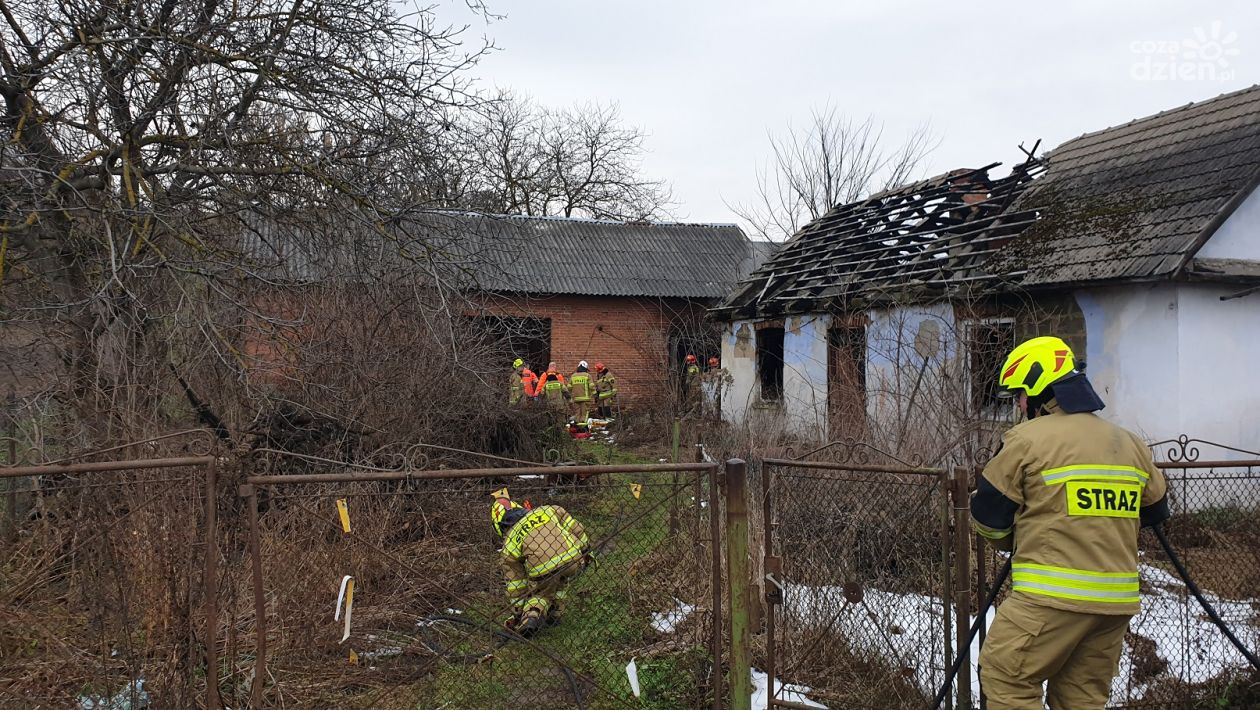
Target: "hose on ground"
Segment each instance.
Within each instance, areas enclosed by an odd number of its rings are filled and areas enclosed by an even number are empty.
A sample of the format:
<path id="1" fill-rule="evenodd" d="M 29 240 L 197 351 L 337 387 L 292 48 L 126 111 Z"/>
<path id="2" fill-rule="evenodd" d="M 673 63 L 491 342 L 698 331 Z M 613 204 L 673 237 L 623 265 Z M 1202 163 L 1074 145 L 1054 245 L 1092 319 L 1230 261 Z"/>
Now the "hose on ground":
<path id="1" fill-rule="evenodd" d="M 1242 644 L 1207 600 L 1172 547 L 1160 523 L 1153 526 L 1153 530 L 1164 551 L 1174 566 L 1187 587 L 1211 620 L 1248 661 L 1256 671 L 1260 671 L 1260 659 Z"/>
<path id="2" fill-rule="evenodd" d="M 971 646 L 981 627 L 985 622 L 988 610 L 993 604 L 1011 571 L 1013 554 L 1006 561 L 1000 570 L 988 595 L 969 631 L 966 645 L 961 649 L 944 683 L 935 696 L 932 706 L 933 710 L 939 710 L 943 705 L 963 664 L 969 657 Z"/>

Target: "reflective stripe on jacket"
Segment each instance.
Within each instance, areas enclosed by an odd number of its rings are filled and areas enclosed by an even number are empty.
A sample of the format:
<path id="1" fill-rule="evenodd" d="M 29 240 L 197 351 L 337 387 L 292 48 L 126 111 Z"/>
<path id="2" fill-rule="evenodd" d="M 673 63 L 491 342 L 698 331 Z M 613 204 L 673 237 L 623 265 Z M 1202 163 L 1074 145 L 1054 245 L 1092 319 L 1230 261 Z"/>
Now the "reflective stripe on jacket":
<path id="1" fill-rule="evenodd" d="M 607 371 L 600 375 L 596 382 L 597 395 L 599 400 L 609 400 L 617 396 L 616 379 L 612 372 Z"/>
<path id="2" fill-rule="evenodd" d="M 1139 609 L 1137 538 L 1142 519 L 1165 507 L 1166 482 L 1145 444 L 1134 434 L 1091 413 L 1065 414 L 1051 401 L 1049 413 L 1013 427 L 1004 435 L 1002 448 L 983 470 L 972 502 L 973 528 L 981 535 L 1001 545 L 1014 542 L 1012 589 L 1034 603 L 1069 611 L 1100 614 L 1136 614 Z"/>
<path id="3" fill-rule="evenodd" d="M 545 395 L 549 401 L 558 401 L 562 400 L 565 393 L 566 384 L 563 376 L 558 373 L 549 371 L 542 376 L 537 391 L 538 395 Z"/>
<path id="4" fill-rule="evenodd" d="M 506 581 L 505 590 L 509 599 L 526 594 L 529 581 L 549 574 L 580 557 L 589 542 L 583 526 L 560 506 L 549 505 L 536 508 L 514 525 L 505 537 L 500 562 Z"/>
<path id="5" fill-rule="evenodd" d="M 594 400 L 594 387 L 590 376 L 588 372 L 577 372 L 569 377 L 569 389 L 573 402 L 588 402 Z"/>

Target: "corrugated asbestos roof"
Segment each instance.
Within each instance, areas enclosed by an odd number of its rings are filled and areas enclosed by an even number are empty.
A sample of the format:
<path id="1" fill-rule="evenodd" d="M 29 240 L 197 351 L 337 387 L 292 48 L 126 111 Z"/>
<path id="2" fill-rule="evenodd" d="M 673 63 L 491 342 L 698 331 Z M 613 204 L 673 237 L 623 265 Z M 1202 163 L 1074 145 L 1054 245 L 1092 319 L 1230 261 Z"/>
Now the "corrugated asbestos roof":
<path id="1" fill-rule="evenodd" d="M 392 222 L 376 230 L 367 225 L 344 226 L 338 231 L 359 234 L 359 238 L 337 240 L 332 248 L 306 225 L 293 227 L 273 221 L 247 238 L 247 248 L 267 265 L 270 277 L 315 282 L 333 277 L 364 279 L 412 265 L 419 279 L 439 279 L 448 286 L 469 290 L 516 293 L 721 299 L 766 256 L 765 244 L 750 241 L 738 226 L 667 223 L 628 223 L 600 220 L 511 216 L 449 211 L 423 211 Z"/>
<path id="2" fill-rule="evenodd" d="M 1038 222 L 984 266 L 989 272 L 1028 271 L 1019 283 L 1027 287 L 1169 277 L 1174 275 L 1219 225 L 1235 198 L 1241 199 L 1254 188 L 1260 172 L 1260 86 L 1253 87 L 1082 136 L 1060 145 L 1047 156 L 1048 171 L 1025 191 L 1011 209 L 1039 211 Z"/>
<path id="3" fill-rule="evenodd" d="M 988 181 L 989 191 L 979 203 L 967 180 L 988 179 L 986 171 L 958 171 L 838 207 L 801 230 L 717 309 L 728 317 L 814 309 L 827 302 L 923 299 L 1034 288 L 1169 278 L 1179 275 L 1205 241 L 1260 180 L 1260 86 L 1253 87 L 1072 139 L 1038 160 L 1015 168 L 1029 178 L 1007 183 Z M 954 219 L 964 201 L 974 210 L 965 220 Z M 1043 165 L 1045 173 L 1031 179 Z"/>
<path id="4" fill-rule="evenodd" d="M 470 267 L 479 290 L 543 294 L 668 297 L 722 299 L 756 263 L 757 249 L 738 226 L 670 223 L 629 223 L 600 220 L 528 217 L 449 212 L 428 212 L 414 219 L 420 230 L 458 235 L 463 249 L 473 249 L 482 265 Z"/>

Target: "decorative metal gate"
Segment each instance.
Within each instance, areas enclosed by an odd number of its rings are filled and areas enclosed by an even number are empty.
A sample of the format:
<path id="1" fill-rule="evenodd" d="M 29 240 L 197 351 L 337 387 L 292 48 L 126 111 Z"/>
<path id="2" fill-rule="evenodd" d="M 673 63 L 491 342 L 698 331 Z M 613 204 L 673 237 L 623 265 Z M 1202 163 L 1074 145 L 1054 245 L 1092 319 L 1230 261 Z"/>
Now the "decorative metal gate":
<path id="1" fill-rule="evenodd" d="M 951 639 L 957 624 L 951 602 L 950 477 L 945 469 L 919 467 L 861 444 L 845 443 L 840 461 L 803 460 L 824 452 L 820 449 L 799 459 L 768 459 L 763 462 L 762 480 L 766 614 L 766 670 L 770 689 L 766 707 L 806 707 L 806 697 L 833 707 L 922 708 L 942 681 L 953 656 Z"/>

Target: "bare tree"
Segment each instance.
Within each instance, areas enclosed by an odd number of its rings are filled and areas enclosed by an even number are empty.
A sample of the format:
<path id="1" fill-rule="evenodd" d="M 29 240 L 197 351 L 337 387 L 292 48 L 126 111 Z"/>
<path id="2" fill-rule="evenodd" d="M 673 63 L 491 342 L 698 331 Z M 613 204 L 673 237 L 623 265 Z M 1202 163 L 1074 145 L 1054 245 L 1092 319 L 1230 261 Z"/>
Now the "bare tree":
<path id="1" fill-rule="evenodd" d="M 802 130 L 789 125 L 783 135 L 769 137 L 772 160 L 757 171 L 758 196 L 752 204 L 731 206 L 733 210 L 750 225 L 758 237 L 774 241 L 784 240 L 837 205 L 853 202 L 869 194 L 903 184 L 912 178 L 925 157 L 935 146 L 935 141 L 927 127 L 916 129 L 900 145 L 890 148 L 885 145 L 883 128 L 869 117 L 858 123 L 830 107 L 812 112 L 809 124 Z"/>
<path id="2" fill-rule="evenodd" d="M 466 135 L 475 147 L 478 189 L 470 196 L 469 205 L 489 211 L 528 215 L 602 218 L 632 221 L 658 219 L 667 214 L 671 195 L 664 182 L 643 177 L 640 170 L 646 136 L 642 130 L 623 124 L 616 106 L 590 103 L 559 110 L 537 106 L 531 99 L 503 90 L 494 100 L 476 108 Z"/>
<path id="3" fill-rule="evenodd" d="M 329 214 L 386 243 L 392 216 L 420 204 L 445 204 L 464 187 L 448 184 L 440 151 L 452 109 L 469 101 L 465 73 L 486 47 L 463 47 L 460 28 L 441 25 L 431 8 L 403 17 L 388 0 L 270 0 L 102 3 L 86 0 L 1 1 L 0 62 L 0 184 L 1 321 L 23 323 L 44 335 L 61 352 L 64 376 L 56 383 L 62 398 L 85 414 L 107 412 L 114 421 L 123 412 L 160 411 L 168 366 L 184 368 L 184 357 L 240 369 L 242 343 L 229 335 L 239 324 L 257 321 L 251 293 L 241 285 L 273 278 L 247 246 L 251 240 L 295 242 L 321 232 L 302 228 L 301 221 L 327 221 Z M 311 254 L 336 250 L 330 245 L 305 244 Z M 288 237 L 276 233 L 296 224 Z"/>

